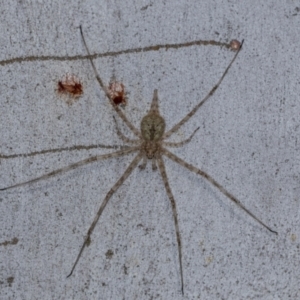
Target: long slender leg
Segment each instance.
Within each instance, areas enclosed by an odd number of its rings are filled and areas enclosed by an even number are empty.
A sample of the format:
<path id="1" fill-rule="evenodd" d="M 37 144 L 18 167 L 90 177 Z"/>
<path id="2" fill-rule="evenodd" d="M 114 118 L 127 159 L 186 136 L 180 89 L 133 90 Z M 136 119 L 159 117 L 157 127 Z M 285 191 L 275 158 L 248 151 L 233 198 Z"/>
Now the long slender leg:
<path id="1" fill-rule="evenodd" d="M 205 172 L 184 161 L 176 155 L 172 153 L 166 149 L 162 149 L 162 153 L 168 157 L 175 162 L 186 168 L 191 171 L 203 177 L 216 187 L 226 196 L 236 204 L 243 210 L 259 223 L 268 230 L 273 233 L 278 234 L 277 232 L 273 230 L 259 219 L 251 212 L 235 197 L 230 193 L 222 186 L 209 175 Z"/>
<path id="2" fill-rule="evenodd" d="M 181 121 L 172 127 L 169 131 L 165 133 L 163 137 L 164 139 L 168 137 L 175 132 L 185 123 L 190 119 L 205 102 L 212 96 L 219 86 L 228 72 L 239 53 L 242 47 L 244 41 L 243 40 L 240 47 L 224 72 L 222 76 L 215 86 L 211 89 L 204 99 L 193 108 Z"/>
<path id="3" fill-rule="evenodd" d="M 190 137 L 180 142 L 167 142 L 163 141 L 163 146 L 172 147 L 180 147 L 187 143 L 189 143 L 195 134 L 199 129 L 201 127 L 198 127 L 191 135 Z"/>
<path id="4" fill-rule="evenodd" d="M 83 34 L 82 28 L 80 25 L 80 30 L 83 42 L 87 52 L 89 56 L 89 59 L 91 63 L 93 69 L 97 80 L 105 93 L 110 102 L 112 106 L 119 116 L 124 122 L 132 131 L 137 137 L 141 138 L 141 134 L 140 133 L 134 125 L 128 120 L 126 116 L 118 106 L 114 103 L 110 97 L 108 90 L 104 84 L 95 66 L 93 61 L 90 57 L 91 55 L 88 48 Z"/>
<path id="5" fill-rule="evenodd" d="M 95 145 L 76 145 L 71 147 L 59 148 L 58 148 L 36 151 L 28 153 L 23 153 L 7 155 L 3 154 L 0 153 L 0 159 L 8 159 L 20 157 L 25 158 L 43 154 L 52 153 L 59 153 L 65 151 L 69 151 L 88 150 L 100 148 L 107 149 L 116 149 L 114 150 L 121 149 L 128 149 L 128 146 L 124 145 L 111 145 L 97 144 Z"/>
<path id="6" fill-rule="evenodd" d="M 85 247 L 89 242 L 90 241 L 90 237 L 100 217 L 108 202 L 114 193 L 124 182 L 132 172 L 134 169 L 138 164 L 142 157 L 142 153 L 140 151 L 139 153 L 130 164 L 127 168 L 124 173 L 107 194 L 102 203 L 89 229 L 88 230 L 87 235 L 81 248 L 74 264 L 70 273 L 67 277 L 67 278 L 71 276 L 82 254 Z"/>
<path id="7" fill-rule="evenodd" d="M 157 158 L 158 166 L 159 169 L 164 183 L 167 194 L 171 203 L 171 204 L 173 215 L 175 226 L 176 235 L 178 248 L 179 262 L 180 267 L 181 283 L 181 289 L 183 295 L 184 293 L 184 283 L 183 279 L 182 260 L 182 252 L 181 241 L 178 222 L 177 214 L 176 203 L 169 184 L 168 179 L 165 168 L 165 165 L 161 156 Z"/>
<path id="8" fill-rule="evenodd" d="M 113 117 L 114 121 L 115 121 L 117 133 L 119 138 L 126 143 L 136 145 L 140 143 L 140 140 L 133 140 L 126 137 L 121 131 L 118 125 L 117 121 L 115 117 Z"/>
<path id="9" fill-rule="evenodd" d="M 113 158 L 129 154 L 136 151 L 140 148 L 138 147 L 131 147 L 131 148 L 124 150 L 117 151 L 115 152 L 102 155 L 99 155 L 91 157 L 65 167 L 56 170 L 36 178 L 28 181 L 13 185 L 5 188 L 1 188 L 0 191 L 2 191 L 22 186 L 42 180 L 47 179 L 56 175 L 62 173 L 72 170 L 76 168 L 92 162 L 98 161 L 106 159 Z"/>

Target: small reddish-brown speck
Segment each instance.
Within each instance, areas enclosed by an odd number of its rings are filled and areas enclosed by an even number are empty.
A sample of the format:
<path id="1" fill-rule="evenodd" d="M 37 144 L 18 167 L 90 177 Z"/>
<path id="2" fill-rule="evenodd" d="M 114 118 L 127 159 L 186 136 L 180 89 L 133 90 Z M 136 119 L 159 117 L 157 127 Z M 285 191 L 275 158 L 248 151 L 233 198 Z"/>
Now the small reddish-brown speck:
<path id="1" fill-rule="evenodd" d="M 119 82 L 115 81 L 111 81 L 109 85 L 108 91 L 110 96 L 110 97 L 115 104 L 118 105 L 123 104 L 121 105 L 126 105 L 126 97 L 125 88 L 123 84 Z"/>
<path id="2" fill-rule="evenodd" d="M 57 91 L 62 94 L 66 94 L 75 98 L 79 97 L 80 96 L 83 94 L 83 88 L 82 84 L 78 78 L 74 75 L 67 74 L 61 81 L 58 81 L 57 87 Z"/>

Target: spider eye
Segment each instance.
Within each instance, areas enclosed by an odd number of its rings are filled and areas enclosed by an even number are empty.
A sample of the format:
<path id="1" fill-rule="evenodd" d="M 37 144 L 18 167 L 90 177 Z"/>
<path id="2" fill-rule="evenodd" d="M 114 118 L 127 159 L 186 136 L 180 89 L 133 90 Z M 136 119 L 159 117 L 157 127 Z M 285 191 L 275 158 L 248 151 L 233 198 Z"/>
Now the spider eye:
<path id="1" fill-rule="evenodd" d="M 142 135 L 145 140 L 154 141 L 158 141 L 163 136 L 165 129 L 165 122 L 163 118 L 159 115 L 155 114 L 148 114 L 142 119 L 141 124 L 141 131 Z"/>

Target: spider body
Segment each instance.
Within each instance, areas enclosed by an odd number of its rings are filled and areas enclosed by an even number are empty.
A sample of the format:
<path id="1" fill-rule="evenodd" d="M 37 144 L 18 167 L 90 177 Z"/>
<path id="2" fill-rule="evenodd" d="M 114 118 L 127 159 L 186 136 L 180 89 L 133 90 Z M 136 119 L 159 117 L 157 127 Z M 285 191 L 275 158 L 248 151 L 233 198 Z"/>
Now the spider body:
<path id="1" fill-rule="evenodd" d="M 160 115 L 158 111 L 158 107 L 157 90 L 155 90 L 152 105 L 150 110 L 148 114 L 142 119 L 141 124 L 141 133 L 143 141 L 142 146 L 144 153 L 148 159 L 155 159 L 160 153 L 161 146 L 161 142 L 163 135 L 165 131 L 165 121 Z M 153 107 L 155 104 L 156 108 Z"/>

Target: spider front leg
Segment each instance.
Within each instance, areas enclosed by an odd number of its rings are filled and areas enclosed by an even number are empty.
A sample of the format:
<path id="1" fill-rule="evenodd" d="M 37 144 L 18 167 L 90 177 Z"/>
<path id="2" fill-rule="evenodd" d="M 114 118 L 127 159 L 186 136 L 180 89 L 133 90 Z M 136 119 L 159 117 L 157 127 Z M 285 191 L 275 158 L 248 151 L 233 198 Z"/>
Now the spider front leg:
<path id="1" fill-rule="evenodd" d="M 82 28 L 80 25 L 80 31 L 83 42 L 87 52 L 89 56 L 89 59 L 91 64 L 97 80 L 100 86 L 109 100 L 112 106 L 116 112 L 119 116 L 133 133 L 139 138 L 141 138 L 141 134 L 135 126 L 128 120 L 126 116 L 120 108 L 114 102 L 111 98 L 109 93 L 100 76 L 91 57 L 91 55 L 84 37 Z"/>
<path id="2" fill-rule="evenodd" d="M 225 70 L 223 74 L 217 83 L 209 92 L 200 103 L 197 104 L 181 121 L 173 126 L 169 131 L 164 134 L 163 139 L 165 139 L 172 135 L 174 133 L 184 124 L 190 119 L 205 102 L 211 97 L 218 88 L 222 82 L 231 67 L 238 55 L 242 48 L 242 47 L 244 40 L 243 40 L 239 49 L 236 53 L 231 61 Z"/>

